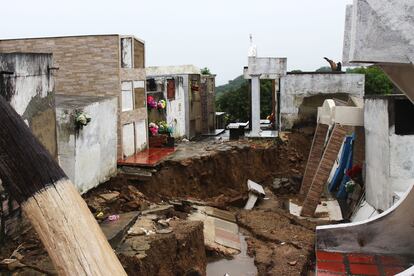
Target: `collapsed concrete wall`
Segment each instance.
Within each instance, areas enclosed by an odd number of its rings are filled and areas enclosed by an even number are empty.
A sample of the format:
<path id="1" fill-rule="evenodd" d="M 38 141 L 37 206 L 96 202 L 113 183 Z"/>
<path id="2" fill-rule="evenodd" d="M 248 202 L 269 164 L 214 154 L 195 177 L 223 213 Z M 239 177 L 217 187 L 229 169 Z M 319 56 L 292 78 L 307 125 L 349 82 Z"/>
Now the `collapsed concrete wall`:
<path id="1" fill-rule="evenodd" d="M 297 123 L 301 121 L 315 121 L 317 114 L 317 108 L 323 104 L 324 100 L 335 97 L 345 99 L 349 96 L 363 97 L 364 93 L 364 88 L 365 76 L 361 74 L 315 73 L 300 73 L 298 74 L 288 74 L 280 79 L 280 129 L 291 129 Z"/>
<path id="2" fill-rule="evenodd" d="M 9 54 L 0 54 L 0 96 L 5 98 L 24 120 L 37 138 L 53 157 L 57 157 L 57 152 L 56 131 L 55 108 L 54 79 L 52 74 L 53 62 L 52 54 L 22 53 L 11 53 Z M 11 236 L 17 235 L 20 227 L 22 227 L 20 213 L 20 208 L 16 201 L 9 197 L 3 188 L 0 181 L 0 242 L 4 238 L 4 234 Z"/>
<path id="3" fill-rule="evenodd" d="M 58 139 L 58 156 L 59 162 L 62 168 L 75 185 L 80 192 L 83 193 L 107 180 L 116 173 L 117 149 L 117 101 L 116 97 L 101 97 L 71 96 L 57 95 L 56 100 L 57 135 Z M 90 117 L 91 121 L 81 129 L 76 126 L 75 119 L 78 113 L 83 113 Z"/>
<path id="4" fill-rule="evenodd" d="M 12 54 L 0 54 L 0 85 L 0 96 L 3 96 L 22 117 L 31 129 L 34 134 L 51 154 L 56 157 L 56 140 L 55 117 L 54 94 L 54 83 L 51 71 L 53 65 L 52 54 L 10 53 Z"/>
<path id="5" fill-rule="evenodd" d="M 377 96 L 365 98 L 365 110 L 364 119 L 366 139 L 366 196 L 367 202 L 377 209 L 385 210 L 392 206 L 395 201 L 398 194 L 404 193 L 414 181 L 414 134 L 398 134 L 398 119 L 395 115 L 395 111 L 399 101 L 408 101 L 405 97 L 391 96 Z"/>
<path id="6" fill-rule="evenodd" d="M 376 62 L 409 63 L 414 61 L 414 8 L 411 0 L 355 0 L 352 6 L 347 7 L 345 33 L 345 38 L 343 52 L 345 62 L 365 62 L 372 63 Z"/>

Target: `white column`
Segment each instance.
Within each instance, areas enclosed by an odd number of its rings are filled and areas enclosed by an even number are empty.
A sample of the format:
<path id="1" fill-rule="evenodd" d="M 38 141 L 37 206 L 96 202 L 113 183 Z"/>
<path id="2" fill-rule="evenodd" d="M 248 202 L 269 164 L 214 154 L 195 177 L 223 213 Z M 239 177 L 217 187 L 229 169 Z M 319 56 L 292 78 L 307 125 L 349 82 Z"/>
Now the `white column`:
<path id="1" fill-rule="evenodd" d="M 252 79 L 251 80 L 251 108 L 252 112 L 251 125 L 251 135 L 254 136 L 259 136 L 260 130 L 260 79 L 260 75 L 251 75 Z"/>

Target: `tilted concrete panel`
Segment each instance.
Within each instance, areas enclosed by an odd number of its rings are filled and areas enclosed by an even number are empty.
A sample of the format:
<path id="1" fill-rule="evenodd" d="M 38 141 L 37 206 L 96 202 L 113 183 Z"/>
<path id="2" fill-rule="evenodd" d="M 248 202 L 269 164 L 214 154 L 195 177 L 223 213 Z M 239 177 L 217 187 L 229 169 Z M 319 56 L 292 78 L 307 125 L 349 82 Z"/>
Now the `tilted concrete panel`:
<path id="1" fill-rule="evenodd" d="M 350 42 L 344 42 L 345 48 L 349 44 L 349 62 L 372 63 L 409 63 L 414 61 L 414 6 L 412 0 L 355 0 L 352 9 L 352 19 L 346 21 L 347 25 L 345 28 L 345 37 L 349 37 L 347 31 L 351 30 Z M 344 49 L 345 56 L 348 49 Z"/>

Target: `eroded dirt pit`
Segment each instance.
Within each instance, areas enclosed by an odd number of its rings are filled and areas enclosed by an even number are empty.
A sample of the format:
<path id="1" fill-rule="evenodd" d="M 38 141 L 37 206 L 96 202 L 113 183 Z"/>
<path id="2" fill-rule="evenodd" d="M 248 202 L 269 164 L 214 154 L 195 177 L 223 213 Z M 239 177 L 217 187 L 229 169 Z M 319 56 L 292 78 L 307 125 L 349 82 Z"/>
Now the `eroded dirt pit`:
<path id="1" fill-rule="evenodd" d="M 121 240 L 114 246 L 121 261 L 129 275 L 207 275 L 217 275 L 225 270 L 231 275 L 306 275 L 313 257 L 314 230 L 315 224 L 297 219 L 282 209 L 283 198 L 294 197 L 299 188 L 312 138 L 312 131 L 289 133 L 285 139 L 267 140 L 242 140 L 234 142 L 217 140 L 181 143 L 176 152 L 155 168 L 120 168 L 120 172 L 116 177 L 94 189 L 83 196 L 91 211 L 99 222 L 107 222 L 111 215 L 123 214 L 129 212 L 138 212 L 139 216 L 126 227 Z M 204 245 L 203 224 L 188 220 L 188 215 L 195 211 L 195 206 L 209 206 L 231 213 L 235 218 L 235 223 L 240 227 L 241 241 L 241 251 L 233 255 L 222 251 L 217 251 Z M 7 240 L 0 250 L 1 259 L 8 258 L 19 245 L 20 262 L 32 267 L 17 268 L 18 275 L 31 275 L 52 274 L 56 272 L 32 228 L 27 226 L 20 229 L 20 234 Z M 257 204 L 253 210 L 242 210 L 248 196 L 246 182 L 249 179 L 265 186 L 266 197 Z M 274 178 L 285 178 L 290 185 L 283 187 L 274 187 Z M 239 274 L 242 262 L 246 267 L 242 270 L 246 274 Z"/>

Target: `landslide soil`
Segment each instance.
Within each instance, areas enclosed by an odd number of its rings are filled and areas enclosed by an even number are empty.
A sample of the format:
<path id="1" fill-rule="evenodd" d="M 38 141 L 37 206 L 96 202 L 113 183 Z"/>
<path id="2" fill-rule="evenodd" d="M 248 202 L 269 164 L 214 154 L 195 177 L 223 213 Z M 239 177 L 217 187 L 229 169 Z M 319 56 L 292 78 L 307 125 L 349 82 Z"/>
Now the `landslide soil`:
<path id="1" fill-rule="evenodd" d="M 247 196 L 247 180 L 249 179 L 264 185 L 270 185 L 273 178 L 282 177 L 288 178 L 290 177 L 301 178 L 304 170 L 308 153 L 311 145 L 312 135 L 298 132 L 288 133 L 288 141 L 274 140 L 245 140 L 234 142 L 209 141 L 205 142 L 192 142 L 180 144 L 176 153 L 170 158 L 161 163 L 156 169 L 151 178 L 145 181 L 132 178 L 126 175 L 119 175 L 105 184 L 83 196 L 87 199 L 106 191 L 118 191 L 127 198 L 130 193 L 126 187 L 131 186 L 135 187 L 149 200 L 154 202 L 167 201 L 173 199 L 193 199 L 202 200 L 210 203 L 214 206 L 223 207 L 230 202 L 236 201 Z M 122 206 L 114 206 L 114 211 L 124 210 L 125 204 Z M 130 211 L 129 207 L 124 211 Z"/>
<path id="2" fill-rule="evenodd" d="M 247 179 L 269 186 L 274 178 L 302 177 L 312 138 L 312 130 L 305 133 L 296 131 L 288 134 L 288 140 L 245 140 L 234 142 L 212 141 L 183 143 L 178 148 L 177 152 L 158 166 L 151 177 L 146 180 L 138 180 L 125 175 L 119 175 L 89 192 L 83 196 L 93 212 L 97 211 L 89 203 L 103 193 L 116 191 L 120 193 L 119 200 L 105 206 L 107 214 L 146 209 L 151 203 L 176 199 L 192 199 L 205 201 L 216 207 L 225 208 L 234 203 L 238 202 L 243 204 L 247 194 Z M 239 223 L 249 231 L 252 236 L 248 239 L 249 253 L 254 257 L 260 275 L 297 275 L 304 271 L 309 258 L 313 241 L 313 234 L 312 225 L 303 225 L 283 214 L 263 209 L 259 209 L 255 211 L 241 211 L 238 215 Z M 27 256 L 27 262 L 41 259 L 46 253 L 38 242 L 36 235 L 32 231 L 27 237 L 23 236 L 13 241 L 7 242 L 0 250 L 0 257 L 5 258 L 9 257 L 18 244 L 25 243 L 37 252 L 34 257 Z M 177 213 L 173 215 L 185 218 L 183 214 Z M 281 261 L 284 265 L 277 264 Z"/>

